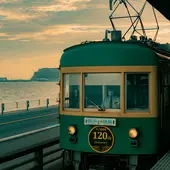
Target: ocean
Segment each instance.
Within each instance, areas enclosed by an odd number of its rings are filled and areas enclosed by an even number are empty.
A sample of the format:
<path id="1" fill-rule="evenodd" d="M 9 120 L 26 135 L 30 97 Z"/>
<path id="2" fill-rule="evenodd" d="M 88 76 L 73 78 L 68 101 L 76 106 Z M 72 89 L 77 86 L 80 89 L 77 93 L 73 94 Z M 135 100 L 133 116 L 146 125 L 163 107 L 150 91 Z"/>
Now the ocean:
<path id="1" fill-rule="evenodd" d="M 53 105 L 57 104 L 59 89 L 59 87 L 56 82 L 0 82 L 0 105 L 3 103 L 5 103 L 5 110 L 8 111 L 17 110 L 22 109 L 26 107 L 26 101 L 29 100 L 30 102 L 30 108 L 33 107 L 45 106 L 46 104 L 46 100 L 48 97 L 49 101 L 49 105 Z M 1 107 L 0 109 L 1 111 Z"/>

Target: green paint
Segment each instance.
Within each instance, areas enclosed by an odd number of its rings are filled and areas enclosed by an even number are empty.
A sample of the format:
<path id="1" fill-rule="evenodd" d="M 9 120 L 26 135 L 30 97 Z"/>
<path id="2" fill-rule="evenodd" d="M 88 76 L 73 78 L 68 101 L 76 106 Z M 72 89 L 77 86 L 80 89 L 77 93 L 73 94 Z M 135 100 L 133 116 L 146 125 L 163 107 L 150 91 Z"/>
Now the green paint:
<path id="1" fill-rule="evenodd" d="M 117 123 L 116 127 L 110 127 L 110 128 L 113 132 L 115 138 L 115 142 L 113 148 L 108 152 L 106 153 L 111 154 L 152 154 L 157 153 L 158 147 L 158 118 L 116 118 Z M 63 148 L 77 151 L 88 152 L 94 152 L 90 147 L 88 143 L 88 134 L 91 129 L 94 126 L 90 126 L 84 125 L 84 117 L 82 116 L 75 116 L 61 115 L 60 124 L 60 142 L 61 140 L 60 146 Z M 139 147 L 135 148 L 130 146 L 130 142 L 131 140 L 128 134 L 129 129 L 135 127 L 139 129 L 140 133 L 140 135 L 138 139 L 140 143 Z M 78 141 L 76 144 L 72 144 L 69 140 L 69 134 L 67 133 L 67 129 L 69 125 L 76 125 L 78 129 Z"/>
<path id="2" fill-rule="evenodd" d="M 83 45 L 79 45 L 66 49 L 64 53 L 61 58 L 60 63 L 61 67 L 90 66 L 153 66 L 157 65 L 157 55 L 150 49 L 140 43 L 124 42 L 113 42 L 96 42 L 94 43 L 85 44 Z"/>

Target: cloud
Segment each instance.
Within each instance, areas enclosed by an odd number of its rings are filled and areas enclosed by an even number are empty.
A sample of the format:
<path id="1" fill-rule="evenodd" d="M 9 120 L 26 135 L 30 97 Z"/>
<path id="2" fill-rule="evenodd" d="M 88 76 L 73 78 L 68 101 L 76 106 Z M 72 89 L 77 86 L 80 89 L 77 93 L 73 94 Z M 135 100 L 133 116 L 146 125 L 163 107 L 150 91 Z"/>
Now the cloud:
<path id="1" fill-rule="evenodd" d="M 34 5 L 38 5 L 40 4 L 36 4 L 31 0 L 27 1 L 23 0 L 0 0 L 0 5 L 1 3 L 0 10 L 0 20 L 4 21 L 7 20 L 25 21 L 27 22 L 27 21 L 39 18 L 44 18 L 42 17 L 49 16 L 44 12 L 37 11 L 37 12 L 32 10 L 32 6 Z"/>
<path id="2" fill-rule="evenodd" d="M 0 0 L 0 4 L 2 4 L 9 3 L 7 4 L 11 3 L 20 2 L 23 0 Z"/>
<path id="3" fill-rule="evenodd" d="M 3 39 L 5 39 L 13 41 L 21 41 L 25 42 L 34 41 L 38 41 L 43 43 L 47 43 L 64 44 L 65 39 L 66 41 L 65 37 L 70 37 L 70 42 L 71 40 L 71 39 L 75 39 L 74 37 L 78 38 L 78 37 L 82 38 L 83 36 L 83 34 L 89 36 L 90 36 L 93 34 L 102 34 L 102 36 L 103 36 L 106 29 L 112 30 L 111 26 L 110 24 L 106 25 L 94 24 L 85 25 L 81 24 L 62 24 L 64 25 L 59 25 L 47 26 L 37 31 L 35 30 L 31 32 L 12 33 L 11 34 L 3 33 Z M 128 29 L 128 25 L 125 23 L 119 23 L 119 28 L 123 31 L 122 34 Z M 163 29 L 159 31 L 160 34 L 158 35 L 161 35 L 161 33 L 166 33 L 169 27 L 167 27 L 167 23 L 165 22 L 163 22 L 164 30 Z M 152 26 L 153 28 L 153 24 L 152 23 L 148 23 L 147 28 L 148 28 Z M 148 32 L 147 30 L 147 34 L 149 35 L 153 34 Z M 154 33 L 155 33 L 155 31 L 151 31 Z"/>
<path id="4" fill-rule="evenodd" d="M 70 24 L 66 25 L 59 25 L 46 27 L 48 28 L 46 29 L 39 34 L 44 35 L 50 35 L 50 36 L 62 34 L 69 33 L 76 33 L 91 32 L 91 33 L 101 31 L 105 28 L 110 27 L 107 25 L 79 25 L 73 24 Z"/>
<path id="5" fill-rule="evenodd" d="M 9 35 L 6 33 L 1 33 L 0 31 L 0 37 L 4 37 Z"/>
<path id="6" fill-rule="evenodd" d="M 46 29 L 42 30 L 43 31 L 38 32 L 22 33 L 14 35 L 7 35 L 10 36 L 12 37 L 6 37 L 6 39 L 11 40 L 12 40 L 31 41 L 29 40 L 40 41 L 47 40 L 50 42 L 51 42 L 50 40 L 56 41 L 54 42 L 61 44 L 59 43 L 64 43 L 61 39 L 63 38 L 61 37 L 65 35 L 78 34 L 82 34 L 87 33 L 92 34 L 97 33 L 104 32 L 104 30 L 109 28 L 109 25 L 83 25 L 70 24 L 66 25 L 63 25 L 47 26 Z M 8 34 L 4 34 L 6 35 Z"/>
<path id="7" fill-rule="evenodd" d="M 89 8 L 89 9 L 94 8 L 103 8 L 107 7 L 100 4 L 97 5 L 97 7 L 94 3 L 90 4 L 91 0 L 48 0 L 43 0 L 43 2 L 38 0 L 36 1 L 31 0 L 27 1 L 21 0 L 0 0 L 0 4 L 2 4 L 0 8 L 0 15 L 2 19 L 0 20 L 15 20 L 24 21 L 28 22 L 30 20 L 47 17 L 49 17 L 49 12 L 55 12 L 72 11 L 76 11 Z"/>
<path id="8" fill-rule="evenodd" d="M 90 9 L 95 8 L 95 9 L 100 8 L 105 8 L 108 6 L 104 4 L 96 4 L 98 5 L 91 3 L 93 4 L 89 3 L 92 1 L 90 0 L 57 0 L 52 3 L 53 4 L 47 5 L 48 4 L 41 6 L 36 6 L 32 7 L 33 12 L 34 11 L 49 12 L 54 11 L 52 12 L 68 11 L 75 11 L 83 9 L 88 9 L 86 8 Z"/>
<path id="9" fill-rule="evenodd" d="M 26 13 L 25 14 L 24 9 L 13 10 L 2 8 L 0 8 L 0 15 L 5 17 L 1 20 L 17 20 L 28 21 L 28 20 L 37 18 L 41 16 L 42 18 L 42 14 L 38 13 L 40 14 L 35 13 L 29 14 L 30 13 Z"/>
<path id="10" fill-rule="evenodd" d="M 76 11 L 77 9 L 77 7 L 76 6 L 68 5 L 70 4 L 66 5 L 58 4 L 60 5 L 55 5 L 41 6 L 32 7 L 32 10 L 35 11 L 45 12 L 56 11 L 58 12 L 63 11 Z"/>
<path id="11" fill-rule="evenodd" d="M 170 29 L 168 28 L 164 28 L 164 30 L 163 28 L 159 34 L 159 35 L 163 36 L 161 35 L 166 35 L 170 33 Z"/>

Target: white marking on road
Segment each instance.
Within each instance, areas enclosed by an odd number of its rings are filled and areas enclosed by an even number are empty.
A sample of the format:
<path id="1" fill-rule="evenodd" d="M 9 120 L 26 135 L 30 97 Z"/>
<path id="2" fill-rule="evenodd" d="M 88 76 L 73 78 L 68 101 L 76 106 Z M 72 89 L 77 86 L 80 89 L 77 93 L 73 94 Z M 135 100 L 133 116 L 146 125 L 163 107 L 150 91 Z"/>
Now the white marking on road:
<path id="1" fill-rule="evenodd" d="M 48 130 L 53 128 L 58 127 L 61 125 L 59 124 L 55 124 L 57 125 L 52 125 L 47 127 L 35 130 L 23 133 L 8 137 L 0 139 L 0 142 L 4 142 L 10 140 L 18 138 L 29 135 L 43 131 Z"/>

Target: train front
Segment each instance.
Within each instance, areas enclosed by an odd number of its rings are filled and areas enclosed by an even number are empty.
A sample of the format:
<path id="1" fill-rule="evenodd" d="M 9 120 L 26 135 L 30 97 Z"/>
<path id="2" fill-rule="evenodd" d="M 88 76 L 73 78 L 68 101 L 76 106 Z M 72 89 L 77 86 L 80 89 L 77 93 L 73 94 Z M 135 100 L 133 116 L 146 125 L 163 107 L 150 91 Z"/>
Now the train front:
<path id="1" fill-rule="evenodd" d="M 91 43 L 76 45 L 65 50 L 60 61 L 61 91 L 60 100 L 60 135 L 61 147 L 65 149 L 73 161 L 75 170 L 83 169 L 88 170 L 93 167 L 112 170 L 114 168 L 118 167 L 134 169 L 139 165 L 144 165 L 143 160 L 150 155 L 156 155 L 158 146 L 158 138 L 157 131 L 158 127 L 157 92 L 157 56 L 149 49 L 140 43 L 122 42 L 91 42 Z"/>

